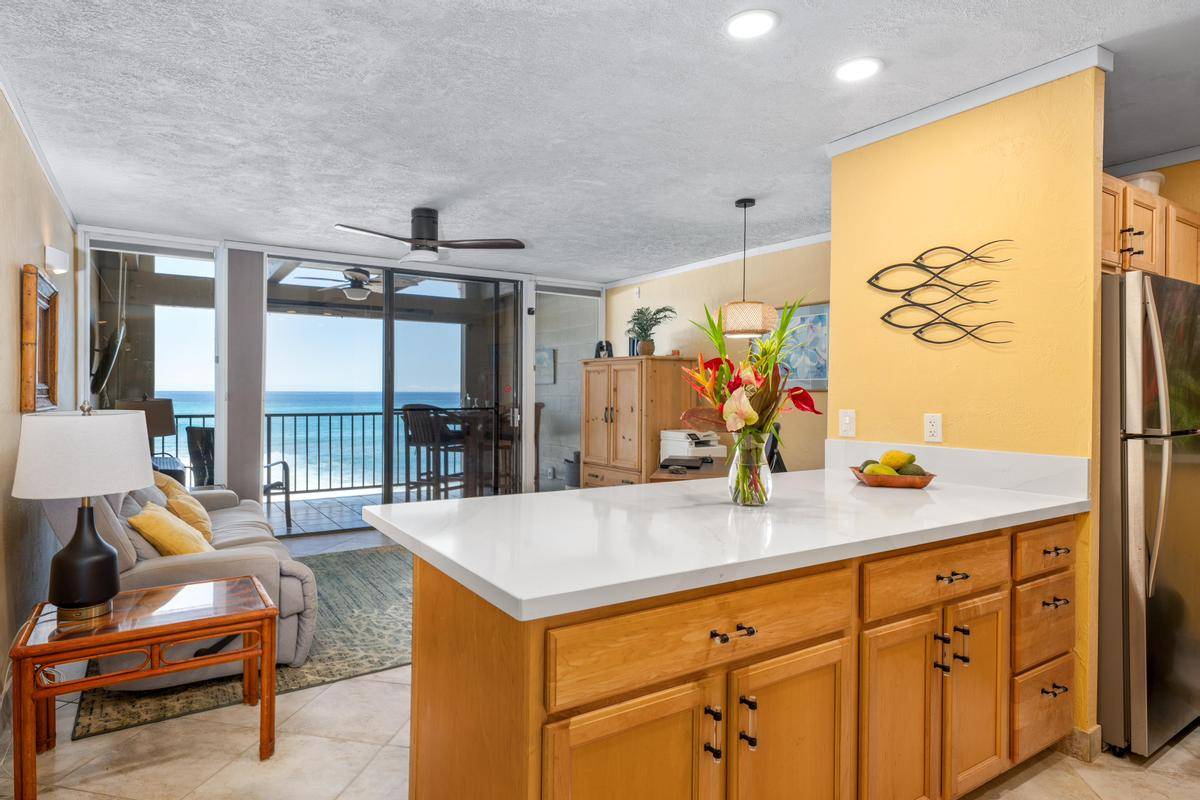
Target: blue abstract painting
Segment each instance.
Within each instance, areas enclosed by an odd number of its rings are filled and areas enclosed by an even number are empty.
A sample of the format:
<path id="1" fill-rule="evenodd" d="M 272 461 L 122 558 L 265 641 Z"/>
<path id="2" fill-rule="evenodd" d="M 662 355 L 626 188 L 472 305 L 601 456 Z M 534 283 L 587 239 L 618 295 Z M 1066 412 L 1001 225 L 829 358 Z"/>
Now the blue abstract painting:
<path id="1" fill-rule="evenodd" d="M 812 391 L 826 391 L 828 387 L 828 355 L 829 303 L 801 307 L 796 312 L 790 337 L 792 345 L 785 362 L 789 370 L 787 387 L 799 386 Z"/>

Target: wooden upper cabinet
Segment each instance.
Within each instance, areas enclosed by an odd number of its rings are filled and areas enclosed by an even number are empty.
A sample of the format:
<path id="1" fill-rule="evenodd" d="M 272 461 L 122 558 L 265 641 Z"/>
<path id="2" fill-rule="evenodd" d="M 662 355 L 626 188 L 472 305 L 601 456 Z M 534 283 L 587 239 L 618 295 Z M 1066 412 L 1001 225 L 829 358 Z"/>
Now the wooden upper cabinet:
<path id="1" fill-rule="evenodd" d="M 1009 590 L 1005 590 L 949 606 L 945 609 L 945 633 L 949 635 L 950 672 L 944 682 L 943 719 L 944 797 L 957 798 L 1003 772 L 1009 767 L 1009 706 L 1010 660 Z"/>
<path id="2" fill-rule="evenodd" d="M 608 421 L 610 413 L 611 387 L 610 382 L 610 367 L 606 364 L 585 364 L 583 371 L 583 388 L 581 430 L 581 460 L 585 463 L 605 465 L 609 463 L 611 438 Z"/>
<path id="3" fill-rule="evenodd" d="M 1170 277 L 1193 282 L 1200 282 L 1200 214 L 1168 202 L 1166 214 L 1167 241 L 1166 246 L 1167 270 L 1166 274 Z"/>
<path id="4" fill-rule="evenodd" d="M 1129 249 L 1127 267 L 1157 274 L 1166 274 L 1166 202 L 1163 197 L 1127 184 L 1124 191 L 1124 229 L 1131 229 L 1125 237 L 1125 247 Z"/>
<path id="5" fill-rule="evenodd" d="M 1102 173 L 1101 202 L 1101 260 L 1102 264 L 1119 269 L 1122 265 L 1121 249 L 1123 238 L 1120 232 L 1124 209 L 1124 189 L 1126 185 L 1123 181 Z"/>
<path id="6" fill-rule="evenodd" d="M 561 720 L 544 727 L 543 799 L 552 800 L 718 800 L 723 796 L 724 752 L 724 739 L 725 713 L 723 688 L 719 677 L 711 677 Z"/>
<path id="7" fill-rule="evenodd" d="M 643 373 L 641 361 L 614 363 L 611 367 L 612 398 L 611 403 L 611 455 L 609 463 L 615 467 L 637 469 L 641 468 L 642 381 Z"/>
<path id="8" fill-rule="evenodd" d="M 933 638 L 941 633 L 942 611 L 934 610 L 863 632 L 861 646 L 859 757 L 860 797 L 895 800 L 917 800 L 939 797 L 941 683 L 946 680 L 935 664 L 943 657 L 942 646 Z"/>
<path id="9" fill-rule="evenodd" d="M 851 800 L 854 796 L 854 754 L 855 712 L 851 639 L 843 638 L 736 670 L 730 674 L 728 702 L 730 712 L 728 734 L 729 767 L 727 797 L 731 800 L 758 800 L 764 798 L 805 798 L 809 800 Z"/>

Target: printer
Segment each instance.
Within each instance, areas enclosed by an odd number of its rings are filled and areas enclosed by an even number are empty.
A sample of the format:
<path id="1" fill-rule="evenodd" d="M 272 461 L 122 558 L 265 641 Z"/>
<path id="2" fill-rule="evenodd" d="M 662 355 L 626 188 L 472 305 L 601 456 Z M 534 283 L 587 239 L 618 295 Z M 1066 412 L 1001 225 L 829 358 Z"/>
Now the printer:
<path id="1" fill-rule="evenodd" d="M 660 461 L 675 457 L 693 458 L 708 457 L 717 460 L 726 458 L 726 448 L 720 441 L 717 433 L 683 429 L 681 430 L 662 430 L 660 436 Z"/>

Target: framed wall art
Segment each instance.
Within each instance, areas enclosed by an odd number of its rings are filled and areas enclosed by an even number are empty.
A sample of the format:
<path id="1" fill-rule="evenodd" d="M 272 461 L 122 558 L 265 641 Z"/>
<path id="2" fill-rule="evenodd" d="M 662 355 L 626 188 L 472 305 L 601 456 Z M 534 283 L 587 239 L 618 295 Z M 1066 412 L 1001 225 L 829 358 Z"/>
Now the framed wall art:
<path id="1" fill-rule="evenodd" d="M 41 274 L 37 267 L 27 263 L 21 270 L 21 357 L 20 412 L 26 413 L 56 409 L 58 403 L 58 336 L 59 298 L 57 288 Z"/>

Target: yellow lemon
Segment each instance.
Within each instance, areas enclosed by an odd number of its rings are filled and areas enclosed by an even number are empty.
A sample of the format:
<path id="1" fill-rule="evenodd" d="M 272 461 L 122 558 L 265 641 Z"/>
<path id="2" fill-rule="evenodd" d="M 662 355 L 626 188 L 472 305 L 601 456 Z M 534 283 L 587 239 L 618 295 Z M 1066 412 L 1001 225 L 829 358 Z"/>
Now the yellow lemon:
<path id="1" fill-rule="evenodd" d="M 883 454 L 880 460 L 881 463 L 895 470 L 915 462 L 915 455 L 906 452 L 895 450 L 890 450 Z"/>
<path id="2" fill-rule="evenodd" d="M 897 475 L 896 470 L 882 463 L 875 463 L 867 466 L 862 472 L 867 475 Z"/>

